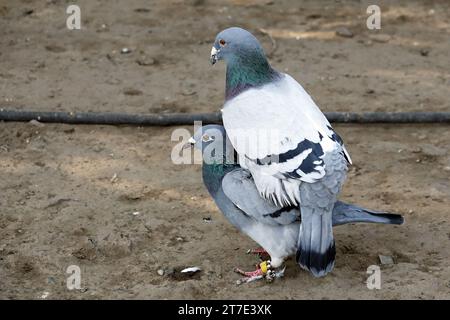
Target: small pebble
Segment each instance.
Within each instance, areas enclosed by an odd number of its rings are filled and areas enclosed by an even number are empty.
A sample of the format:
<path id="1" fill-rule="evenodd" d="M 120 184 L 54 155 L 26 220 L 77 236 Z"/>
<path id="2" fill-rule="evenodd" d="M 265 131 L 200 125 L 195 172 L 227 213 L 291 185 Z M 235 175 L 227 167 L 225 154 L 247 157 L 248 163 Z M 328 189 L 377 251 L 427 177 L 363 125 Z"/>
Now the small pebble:
<path id="1" fill-rule="evenodd" d="M 393 258 L 391 256 L 379 255 L 379 259 L 381 264 L 384 265 L 389 265 L 394 264 Z"/>
<path id="2" fill-rule="evenodd" d="M 336 35 L 341 36 L 339 37 L 343 37 L 350 38 L 354 36 L 354 35 L 348 28 L 344 27 L 341 27 L 336 30 Z"/>
<path id="3" fill-rule="evenodd" d="M 111 183 L 114 183 L 118 181 L 118 176 L 116 172 L 110 180 Z"/>
<path id="4" fill-rule="evenodd" d="M 131 52 L 132 51 L 128 48 L 125 47 L 121 49 L 121 53 L 123 54 L 127 54 Z"/>
<path id="5" fill-rule="evenodd" d="M 429 50 L 427 49 L 421 49 L 420 52 L 421 56 L 425 56 L 424 57 L 428 56 L 429 52 Z"/>
<path id="6" fill-rule="evenodd" d="M 139 57 L 136 61 L 137 64 L 143 66 L 149 66 L 157 64 L 156 60 L 152 58 L 142 57 L 140 59 Z"/>
<path id="7" fill-rule="evenodd" d="M 157 271 L 158 275 L 163 276 L 164 274 L 164 270 L 162 269 L 158 269 Z"/>
<path id="8" fill-rule="evenodd" d="M 46 126 L 42 123 L 38 121 L 33 119 L 34 120 L 29 121 L 30 124 L 37 127 L 42 127 Z"/>

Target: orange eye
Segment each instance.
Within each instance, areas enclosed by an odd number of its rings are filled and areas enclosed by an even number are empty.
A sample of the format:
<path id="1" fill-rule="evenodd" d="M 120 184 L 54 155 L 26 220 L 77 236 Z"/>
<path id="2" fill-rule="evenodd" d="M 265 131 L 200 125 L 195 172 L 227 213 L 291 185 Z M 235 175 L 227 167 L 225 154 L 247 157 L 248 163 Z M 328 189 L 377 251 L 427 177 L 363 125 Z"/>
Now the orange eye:
<path id="1" fill-rule="evenodd" d="M 221 40 L 220 38 L 219 43 L 221 46 L 225 46 L 226 45 L 226 41 L 222 39 Z"/>

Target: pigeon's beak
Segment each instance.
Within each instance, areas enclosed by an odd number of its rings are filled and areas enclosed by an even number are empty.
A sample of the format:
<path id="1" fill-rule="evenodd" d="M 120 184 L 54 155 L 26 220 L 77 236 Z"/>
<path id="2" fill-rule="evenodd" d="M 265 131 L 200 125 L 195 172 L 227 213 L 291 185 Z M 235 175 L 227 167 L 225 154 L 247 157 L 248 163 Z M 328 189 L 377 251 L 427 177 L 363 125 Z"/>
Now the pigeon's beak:
<path id="1" fill-rule="evenodd" d="M 213 46 L 211 50 L 211 54 L 210 59 L 211 64 L 213 65 L 218 61 L 218 57 L 217 56 L 220 50 L 218 50 Z"/>
<path id="2" fill-rule="evenodd" d="M 183 145 L 182 149 L 184 149 L 191 148 L 196 142 L 194 138 L 192 137 L 191 137 L 186 144 Z"/>

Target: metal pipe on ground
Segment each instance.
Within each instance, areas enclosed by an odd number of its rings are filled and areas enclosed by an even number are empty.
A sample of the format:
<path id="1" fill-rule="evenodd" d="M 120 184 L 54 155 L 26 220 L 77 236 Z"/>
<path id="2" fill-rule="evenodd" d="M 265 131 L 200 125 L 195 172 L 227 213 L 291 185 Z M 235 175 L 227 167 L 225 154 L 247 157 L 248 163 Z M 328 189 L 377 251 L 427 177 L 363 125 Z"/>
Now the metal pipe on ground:
<path id="1" fill-rule="evenodd" d="M 35 120 L 45 123 L 89 124 L 119 125 L 160 126 L 191 125 L 195 121 L 202 121 L 203 124 L 218 124 L 222 123 L 221 113 L 198 113 L 194 114 L 186 113 L 156 114 L 103 113 L 101 112 L 48 112 L 0 109 L 0 121 L 9 121 L 24 122 Z M 325 115 L 330 122 L 339 123 L 450 123 L 450 112 L 365 112 L 361 113 L 345 112 L 326 112 Z"/>

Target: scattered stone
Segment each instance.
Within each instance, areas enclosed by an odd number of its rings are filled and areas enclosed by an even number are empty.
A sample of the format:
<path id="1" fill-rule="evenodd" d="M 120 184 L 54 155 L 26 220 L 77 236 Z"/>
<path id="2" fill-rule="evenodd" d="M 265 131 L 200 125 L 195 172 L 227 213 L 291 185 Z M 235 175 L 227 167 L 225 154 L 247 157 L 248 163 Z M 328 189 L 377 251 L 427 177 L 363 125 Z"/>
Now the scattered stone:
<path id="1" fill-rule="evenodd" d="M 64 129 L 63 132 L 67 134 L 71 134 L 75 132 L 75 128 L 70 128 L 68 129 Z"/>
<path id="2" fill-rule="evenodd" d="M 450 171 L 450 166 L 445 166 L 444 169 L 446 171 Z"/>
<path id="3" fill-rule="evenodd" d="M 164 271 L 166 275 L 170 276 L 174 274 L 175 272 L 176 271 L 172 268 L 168 268 Z"/>
<path id="4" fill-rule="evenodd" d="M 44 124 L 34 119 L 28 122 L 30 123 L 30 124 L 34 126 L 39 127 L 41 128 L 45 126 Z"/>
<path id="5" fill-rule="evenodd" d="M 129 88 L 130 89 L 125 89 L 124 92 L 125 95 L 135 96 L 142 95 L 143 93 L 142 91 L 137 89 Z"/>
<path id="6" fill-rule="evenodd" d="M 112 183 L 116 183 L 118 181 L 118 177 L 117 173 L 114 173 L 113 177 L 110 179 L 111 184 Z"/>
<path id="7" fill-rule="evenodd" d="M 45 48 L 48 52 L 49 51 L 55 53 L 61 53 L 66 51 L 67 50 L 63 47 L 56 45 L 49 45 L 45 46 Z"/>
<path id="8" fill-rule="evenodd" d="M 26 9 L 23 11 L 23 15 L 25 16 L 30 15 L 34 13 L 34 9 Z"/>
<path id="9" fill-rule="evenodd" d="M 33 165 L 35 165 L 39 167 L 45 167 L 45 163 L 41 162 L 42 161 L 37 161 L 33 163 L 35 164 Z"/>
<path id="10" fill-rule="evenodd" d="M 322 18 L 322 15 L 318 13 L 314 13 L 307 15 L 306 18 L 309 19 L 317 19 Z"/>
<path id="11" fill-rule="evenodd" d="M 147 13 L 151 11 L 150 9 L 146 8 L 138 8 L 134 9 L 135 12 L 142 13 Z"/>
<path id="12" fill-rule="evenodd" d="M 158 269 L 157 271 L 158 275 L 163 276 L 165 273 L 163 269 Z"/>
<path id="13" fill-rule="evenodd" d="M 127 54 L 131 53 L 131 49 L 125 47 L 121 49 L 121 54 Z"/>
<path id="14" fill-rule="evenodd" d="M 429 53 L 429 50 L 427 49 L 421 49 L 420 52 L 421 56 L 427 57 Z"/>
<path id="15" fill-rule="evenodd" d="M 196 94 L 198 92 L 194 91 L 185 90 L 180 93 L 184 96 L 191 96 Z"/>
<path id="16" fill-rule="evenodd" d="M 141 66 L 147 66 L 156 65 L 157 63 L 157 61 L 155 59 L 148 57 L 143 56 L 143 57 L 138 58 L 136 61 L 137 64 Z"/>
<path id="17" fill-rule="evenodd" d="M 367 89 L 366 92 L 366 94 L 374 94 L 375 92 L 375 90 L 371 89 Z"/>
<path id="18" fill-rule="evenodd" d="M 212 218 L 210 217 L 204 217 L 203 220 L 204 222 L 208 222 L 208 223 L 212 221 Z"/>
<path id="19" fill-rule="evenodd" d="M 108 53 L 107 55 L 106 53 L 106 58 L 115 65 L 116 65 L 116 61 L 114 59 L 113 54 Z"/>
<path id="20" fill-rule="evenodd" d="M 373 34 L 369 35 L 369 37 L 370 39 L 376 42 L 383 43 L 389 42 L 392 38 L 390 35 L 384 34 Z"/>
<path id="21" fill-rule="evenodd" d="M 140 214 L 140 212 L 138 211 L 136 211 L 131 214 L 135 216 L 136 216 Z"/>
<path id="22" fill-rule="evenodd" d="M 394 264 L 393 258 L 391 256 L 379 255 L 379 259 L 381 264 L 384 265 L 390 265 Z"/>
<path id="23" fill-rule="evenodd" d="M 62 198 L 58 199 L 48 204 L 44 209 L 46 209 L 58 206 L 66 202 L 72 201 L 72 199 L 68 198 Z"/>
<path id="24" fill-rule="evenodd" d="M 352 38 L 354 35 L 348 28 L 344 27 L 339 27 L 336 31 L 336 35 L 347 38 Z"/>

